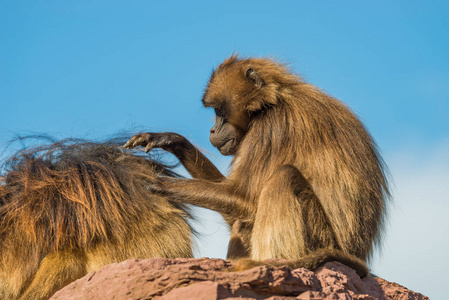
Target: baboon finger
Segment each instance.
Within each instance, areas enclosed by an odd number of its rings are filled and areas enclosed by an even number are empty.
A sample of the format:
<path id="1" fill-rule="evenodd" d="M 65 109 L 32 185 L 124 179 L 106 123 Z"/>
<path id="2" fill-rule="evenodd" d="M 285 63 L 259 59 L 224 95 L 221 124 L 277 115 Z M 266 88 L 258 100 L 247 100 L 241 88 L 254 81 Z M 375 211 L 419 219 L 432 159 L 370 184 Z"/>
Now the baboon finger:
<path id="1" fill-rule="evenodd" d="M 162 148 L 172 145 L 171 136 L 164 133 L 163 134 L 159 133 L 150 133 L 146 133 L 138 134 L 133 137 L 127 142 L 125 143 L 124 148 L 131 149 L 140 146 L 145 147 L 145 152 L 148 152 L 154 148 Z"/>
<path id="2" fill-rule="evenodd" d="M 136 135 L 131 138 L 127 141 L 123 147 L 129 149 L 135 148 L 134 147 L 136 146 L 135 142 L 141 137 L 141 134 L 137 135 Z"/>
<path id="3" fill-rule="evenodd" d="M 133 148 L 134 148 L 139 145 L 141 144 L 141 137 L 137 138 L 133 141 L 133 142 L 131 146 Z"/>
<path id="4" fill-rule="evenodd" d="M 145 148 L 145 153 L 147 153 L 154 148 L 155 148 L 155 143 L 153 142 L 148 142 L 148 143 Z"/>
<path id="5" fill-rule="evenodd" d="M 140 145 L 145 147 L 152 137 L 149 133 L 144 133 L 142 134 L 137 134 L 127 141 L 123 147 L 129 149 L 135 148 L 135 147 Z"/>
<path id="6" fill-rule="evenodd" d="M 123 146 L 124 148 L 128 149 L 132 148 L 130 147 L 133 140 L 133 138 L 129 139 Z"/>
<path id="7" fill-rule="evenodd" d="M 142 134 L 136 137 L 136 138 L 132 144 L 132 147 L 140 146 L 145 147 L 151 142 L 152 142 L 153 137 L 150 134 L 146 133 L 147 134 Z"/>

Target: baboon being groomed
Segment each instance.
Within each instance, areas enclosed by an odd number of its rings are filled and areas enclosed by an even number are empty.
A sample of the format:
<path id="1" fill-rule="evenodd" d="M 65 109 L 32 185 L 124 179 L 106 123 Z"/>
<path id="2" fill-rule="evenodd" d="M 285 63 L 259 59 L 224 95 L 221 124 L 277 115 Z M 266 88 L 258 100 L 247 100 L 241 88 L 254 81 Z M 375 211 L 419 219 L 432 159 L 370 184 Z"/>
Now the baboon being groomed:
<path id="1" fill-rule="evenodd" d="M 187 222 L 189 214 L 184 205 L 173 202 L 167 197 L 149 192 L 148 187 L 159 176 L 176 176 L 164 164 L 130 153 L 114 142 L 98 143 L 68 140 L 49 145 L 20 151 L 7 161 L 3 169 L 0 187 L 0 299 L 46 299 L 63 286 L 102 266 L 132 258 L 169 257 L 192 257 L 191 242 L 191 229 Z"/>
<path id="2" fill-rule="evenodd" d="M 204 106 L 214 108 L 216 115 L 216 123 L 210 131 L 210 141 L 224 155 L 234 155 L 230 174 L 225 178 L 186 138 L 174 133 L 145 133 L 134 136 L 125 146 L 131 148 L 140 145 L 146 147 L 146 152 L 156 147 L 162 148 L 176 155 L 195 179 L 184 179 L 162 178 L 153 189 L 180 201 L 211 209 L 221 213 L 231 227 L 231 238 L 228 251 L 228 259 L 246 258 L 236 265 L 253 265 L 262 259 L 281 258 L 296 261 L 293 265 L 314 268 L 326 261 L 337 260 L 355 268 L 361 276 L 368 273 L 365 262 L 380 239 L 383 225 L 388 188 L 382 160 L 370 135 L 354 114 L 343 104 L 290 72 L 287 67 L 272 60 L 255 58 L 241 59 L 232 55 L 213 72 L 202 100 Z"/>

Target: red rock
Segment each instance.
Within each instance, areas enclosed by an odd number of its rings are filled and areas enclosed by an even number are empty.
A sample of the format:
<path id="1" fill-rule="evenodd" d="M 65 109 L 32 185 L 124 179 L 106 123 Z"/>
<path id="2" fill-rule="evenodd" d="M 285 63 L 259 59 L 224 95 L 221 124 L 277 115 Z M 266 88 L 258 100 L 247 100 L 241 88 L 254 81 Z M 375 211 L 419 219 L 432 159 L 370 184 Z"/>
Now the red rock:
<path id="1" fill-rule="evenodd" d="M 275 267 L 263 266 L 240 272 L 230 272 L 225 269 L 232 266 L 231 262 L 218 259 L 169 259 L 156 258 L 143 260 L 128 260 L 121 263 L 108 265 L 72 283 L 56 293 L 51 299 L 55 300 L 98 299 L 158 299 L 163 300 L 186 299 L 204 300 L 227 299 L 268 299 L 272 300 L 291 299 L 356 299 L 363 300 L 386 299 L 428 299 L 427 297 L 409 290 L 397 284 L 373 277 L 360 278 L 352 269 L 336 262 L 327 263 L 313 272 L 302 268 L 293 270 L 286 267 Z"/>

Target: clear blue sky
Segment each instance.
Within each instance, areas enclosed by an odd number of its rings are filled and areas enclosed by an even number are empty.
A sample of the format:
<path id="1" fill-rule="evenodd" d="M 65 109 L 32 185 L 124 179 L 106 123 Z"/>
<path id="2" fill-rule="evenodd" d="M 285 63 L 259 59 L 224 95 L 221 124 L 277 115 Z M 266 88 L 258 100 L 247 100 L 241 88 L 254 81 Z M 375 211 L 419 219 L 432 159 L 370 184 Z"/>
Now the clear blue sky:
<path id="1" fill-rule="evenodd" d="M 424 293 L 434 299 L 443 299 L 446 295 L 449 240 L 449 119 L 449 2 L 444 1 L 253 1 L 0 1 L 0 152 L 14 135 L 32 132 L 47 133 L 60 138 L 70 137 L 103 138 L 123 129 L 136 128 L 140 130 L 174 131 L 184 134 L 206 151 L 223 172 L 227 172 L 228 158 L 223 158 L 208 142 L 208 132 L 214 113 L 201 107 L 202 92 L 212 69 L 234 51 L 247 56 L 271 56 L 290 63 L 292 68 L 303 77 L 349 105 L 365 123 L 377 142 L 390 168 L 394 182 L 390 222 L 383 253 L 372 262 L 372 268 L 380 276 Z M 198 256 L 224 257 L 227 233 L 216 215 L 201 210 L 198 214 L 202 221 L 203 236 L 198 247 Z"/>

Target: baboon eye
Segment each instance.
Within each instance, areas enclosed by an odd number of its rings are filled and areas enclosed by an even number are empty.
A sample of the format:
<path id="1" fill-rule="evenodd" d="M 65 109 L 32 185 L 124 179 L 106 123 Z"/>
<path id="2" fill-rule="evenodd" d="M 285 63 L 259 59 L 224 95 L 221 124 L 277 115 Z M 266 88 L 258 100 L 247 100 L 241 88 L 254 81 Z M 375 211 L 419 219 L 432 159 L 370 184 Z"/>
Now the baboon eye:
<path id="1" fill-rule="evenodd" d="M 219 117 L 223 118 L 224 116 L 224 110 L 220 108 L 214 108 L 216 116 Z"/>
<path id="2" fill-rule="evenodd" d="M 217 101 L 214 103 L 219 103 L 215 106 L 214 107 L 215 113 L 217 116 L 224 117 L 226 114 L 227 116 L 228 108 L 226 104 L 226 100 L 221 100 L 223 101 Z"/>

